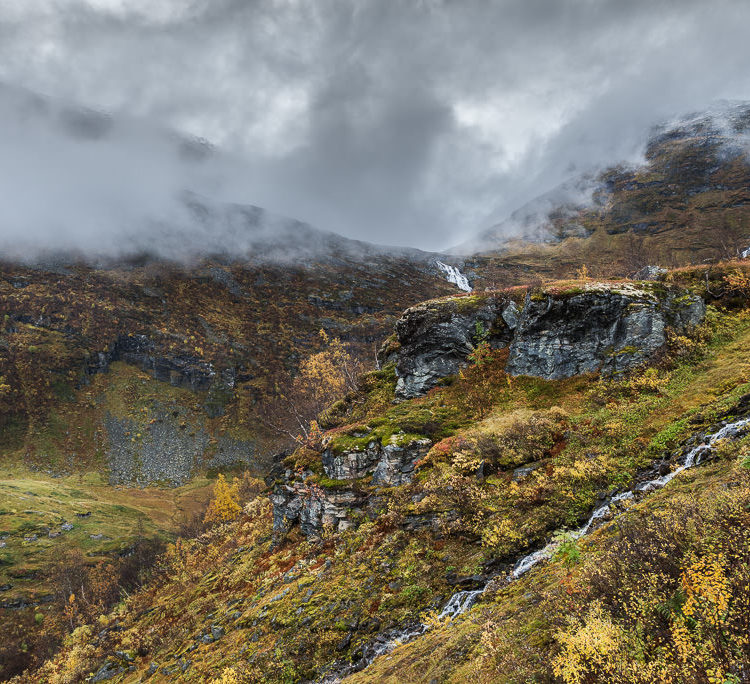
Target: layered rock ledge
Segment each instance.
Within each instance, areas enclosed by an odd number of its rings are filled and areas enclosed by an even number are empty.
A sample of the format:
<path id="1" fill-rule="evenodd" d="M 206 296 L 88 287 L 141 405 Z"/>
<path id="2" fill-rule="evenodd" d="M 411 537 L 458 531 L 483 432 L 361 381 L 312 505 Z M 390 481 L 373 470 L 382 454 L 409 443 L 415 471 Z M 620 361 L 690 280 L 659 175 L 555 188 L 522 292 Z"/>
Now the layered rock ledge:
<path id="1" fill-rule="evenodd" d="M 519 305 L 513 298 L 494 295 L 477 295 L 431 301 L 408 309 L 397 323 L 395 333 L 379 351 L 380 365 L 395 363 L 397 378 L 396 396 L 404 400 L 420 396 L 466 365 L 477 344 L 486 340 L 493 348 L 510 347 L 506 371 L 512 375 L 527 375 L 550 379 L 561 379 L 588 372 L 618 373 L 641 364 L 665 346 L 669 328 L 679 333 L 701 322 L 705 314 L 705 305 L 701 298 L 682 289 L 659 282 L 609 283 L 592 282 L 560 288 L 530 292 Z"/>

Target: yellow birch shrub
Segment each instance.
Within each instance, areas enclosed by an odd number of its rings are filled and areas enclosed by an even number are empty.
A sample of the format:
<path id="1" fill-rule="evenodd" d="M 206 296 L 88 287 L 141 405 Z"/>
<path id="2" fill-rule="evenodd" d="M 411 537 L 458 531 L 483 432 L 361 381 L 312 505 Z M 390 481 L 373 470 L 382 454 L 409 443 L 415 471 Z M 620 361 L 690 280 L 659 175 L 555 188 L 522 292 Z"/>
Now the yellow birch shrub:
<path id="1" fill-rule="evenodd" d="M 224 523 L 235 519 L 240 513 L 242 509 L 236 497 L 236 494 L 232 487 L 227 483 L 223 474 L 219 474 L 214 490 L 214 494 L 206 512 L 204 520 L 208 523 Z"/>
<path id="2" fill-rule="evenodd" d="M 582 621 L 575 621 L 567 630 L 557 633 L 556 637 L 561 649 L 559 654 L 553 659 L 553 671 L 556 676 L 561 677 L 566 684 L 582 684 L 595 681 L 619 681 L 621 673 L 620 663 L 624 655 L 625 635 L 619 627 L 614 624 L 598 603 L 594 604 Z"/>
<path id="3" fill-rule="evenodd" d="M 700 558 L 689 565 L 683 573 L 682 584 L 687 598 L 682 610 L 683 614 L 694 619 L 701 619 L 714 628 L 720 627 L 727 617 L 731 595 L 730 583 L 725 573 L 722 560 L 717 556 Z"/>
<path id="4" fill-rule="evenodd" d="M 484 525 L 481 530 L 482 544 L 485 548 L 491 549 L 495 553 L 499 555 L 503 555 L 511 551 L 523 540 L 524 536 L 516 527 L 514 521 L 504 517 L 497 517 Z"/>

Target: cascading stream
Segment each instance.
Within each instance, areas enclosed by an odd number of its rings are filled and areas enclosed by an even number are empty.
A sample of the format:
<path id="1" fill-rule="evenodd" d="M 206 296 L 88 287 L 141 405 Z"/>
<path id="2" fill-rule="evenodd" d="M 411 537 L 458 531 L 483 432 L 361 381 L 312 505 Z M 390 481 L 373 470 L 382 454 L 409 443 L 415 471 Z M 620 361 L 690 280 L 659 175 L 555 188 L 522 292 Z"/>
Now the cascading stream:
<path id="1" fill-rule="evenodd" d="M 598 522 L 608 517 L 610 513 L 618 514 L 622 512 L 621 504 L 625 501 L 630 501 L 662 488 L 680 473 L 699 464 L 712 450 L 716 443 L 726 439 L 736 439 L 750 423 L 750 416 L 724 426 L 715 432 L 705 436 L 703 442 L 690 450 L 685 457 L 684 462 L 668 474 L 638 484 L 633 489 L 614 495 L 594 510 L 585 524 L 577 529 L 563 534 L 563 540 L 555 533 L 552 541 L 542 548 L 530 553 L 518 560 L 512 570 L 504 579 L 508 582 L 515 581 L 539 563 L 551 558 L 565 540 L 578 540 L 596 529 Z M 377 642 L 364 658 L 365 665 L 357 670 L 365 669 L 379 656 L 389 653 L 398 646 L 422 635 L 431 628 L 428 624 L 422 623 L 405 629 L 389 632 L 387 638 Z M 492 577 L 480 589 L 459 591 L 452 595 L 438 616 L 442 620 L 451 620 L 467 611 L 475 604 L 490 582 L 496 579 L 497 575 Z M 349 673 L 324 677 L 319 684 L 335 684 L 341 681 L 339 677 L 354 672 L 353 668 Z"/>
<path id="2" fill-rule="evenodd" d="M 444 273 L 448 281 L 454 284 L 462 290 L 467 292 L 471 292 L 472 288 L 466 276 L 456 267 L 439 261 L 435 261 L 435 265 Z"/>

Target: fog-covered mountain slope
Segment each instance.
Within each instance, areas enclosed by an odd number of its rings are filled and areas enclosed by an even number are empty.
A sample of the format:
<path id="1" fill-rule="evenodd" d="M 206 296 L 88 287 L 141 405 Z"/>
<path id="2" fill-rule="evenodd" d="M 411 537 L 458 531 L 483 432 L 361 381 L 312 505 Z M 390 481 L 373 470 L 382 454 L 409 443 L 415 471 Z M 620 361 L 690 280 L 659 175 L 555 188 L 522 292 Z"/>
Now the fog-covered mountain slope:
<path id="1" fill-rule="evenodd" d="M 519 241 L 535 243 L 558 243 L 568 238 L 586 238 L 599 229 L 611 235 L 632 232 L 640 236 L 658 235 L 680 230 L 698 221 L 709 230 L 728 232 L 724 223 L 737 223 L 747 230 L 747 219 L 739 213 L 749 200 L 750 174 L 750 102 L 724 102 L 695 113 L 655 126 L 645 142 L 642 163 L 635 165 L 613 165 L 599 172 L 571 179 L 518 209 L 507 219 L 489 228 L 453 251 L 464 254 L 508 251 Z"/>
<path id="2" fill-rule="evenodd" d="M 233 261 L 296 263 L 325 258 L 367 258 L 385 254 L 426 262 L 435 257 L 419 250 L 381 246 L 346 238 L 255 205 L 254 177 L 242 160 L 207 143 L 132 117 L 101 112 L 58 101 L 25 90 L 0 84 L 0 136 L 6 151 L 0 160 L 0 183 L 4 196 L 0 242 L 3 258 L 8 261 L 78 261 L 102 265 L 143 258 L 185 263 L 210 257 Z"/>

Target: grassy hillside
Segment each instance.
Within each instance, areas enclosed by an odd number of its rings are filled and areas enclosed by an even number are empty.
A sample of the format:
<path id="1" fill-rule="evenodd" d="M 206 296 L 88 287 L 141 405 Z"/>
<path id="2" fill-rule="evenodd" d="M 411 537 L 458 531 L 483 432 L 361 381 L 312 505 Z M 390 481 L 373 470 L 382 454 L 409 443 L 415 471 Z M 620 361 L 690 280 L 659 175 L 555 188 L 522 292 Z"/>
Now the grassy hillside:
<path id="1" fill-rule="evenodd" d="M 173 539 L 181 523 L 201 510 L 209 496 L 212 477 L 220 470 L 247 469 L 258 477 L 268 473 L 271 457 L 283 442 L 275 428 L 285 422 L 282 414 L 271 428 L 260 411 L 289 386 L 301 360 L 320 349 L 320 328 L 343 341 L 355 359 L 369 358 L 402 309 L 426 297 L 456 291 L 426 260 L 378 253 L 362 259 L 345 253 L 303 265 L 208 262 L 187 267 L 155 262 L 96 268 L 83 265 L 26 266 L 5 263 L 0 271 L 0 623 L 29 654 L 35 647 L 27 635 L 36 610 L 61 612 L 61 595 L 54 585 L 60 559 L 74 553 L 89 570 L 101 562 L 118 563 L 138 539 Z"/>
<path id="2" fill-rule="evenodd" d="M 363 481 L 352 485 L 371 502 L 365 514 L 347 531 L 325 530 L 320 539 L 305 538 L 296 526 L 282 537 L 272 535 L 271 506 L 264 496 L 249 502 L 239 519 L 170 546 L 152 581 L 91 627 L 80 625 L 59 655 L 25 681 L 73 682 L 91 672 L 112 675 L 112 681 L 265 681 L 291 682 L 317 678 L 339 660 L 357 660 L 363 648 L 389 629 L 425 621 L 433 628 L 426 634 L 380 658 L 350 681 L 642 681 L 741 681 L 740 663 L 746 662 L 747 567 L 746 544 L 734 542 L 746 527 L 750 485 L 746 468 L 748 438 L 725 443 L 709 462 L 679 475 L 662 490 L 647 496 L 589 537 L 561 545 L 559 554 L 512 584 L 495 583 L 475 608 L 449 624 L 436 615 L 457 588 L 475 586 L 494 574 L 506 574 L 520 555 L 545 543 L 555 531 L 580 525 L 604 496 L 628 488 L 655 464 L 659 472 L 668 472 L 693 438 L 746 411 L 750 384 L 750 328 L 746 294 L 731 278 L 749 274 L 741 263 L 715 268 L 686 269 L 669 276 L 714 301 L 704 324 L 688 336 L 673 336 L 665 356 L 620 380 L 583 376 L 557 381 L 505 376 L 501 350 L 421 398 L 391 404 L 395 380 L 388 368 L 364 378 L 362 393 L 331 411 L 320 443 L 298 449 L 283 464 L 312 487 L 335 492 L 353 483 L 326 479 L 319 466 L 320 448 L 351 449 L 364 433 L 389 442 L 424 436 L 432 445 L 409 484 L 379 488 Z"/>
<path id="3" fill-rule="evenodd" d="M 115 556 L 128 549 L 138 535 L 174 534 L 184 519 L 188 519 L 203 506 L 210 496 L 210 481 L 199 477 L 186 486 L 174 489 L 147 488 L 141 489 L 113 488 L 97 473 L 50 479 L 37 476 L 23 469 L 12 467 L 0 468 L 0 535 L 5 543 L 0 550 L 0 607 L 13 606 L 21 602 L 43 601 L 52 593 L 45 579 L 45 571 L 59 559 L 61 553 L 74 548 L 80 549 L 93 563 Z"/>

